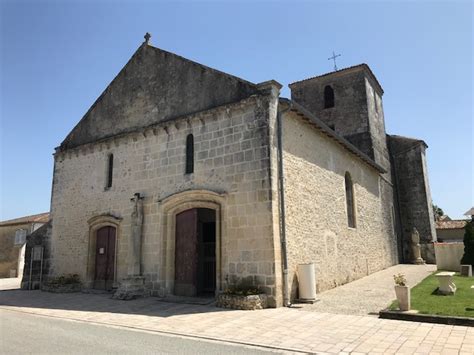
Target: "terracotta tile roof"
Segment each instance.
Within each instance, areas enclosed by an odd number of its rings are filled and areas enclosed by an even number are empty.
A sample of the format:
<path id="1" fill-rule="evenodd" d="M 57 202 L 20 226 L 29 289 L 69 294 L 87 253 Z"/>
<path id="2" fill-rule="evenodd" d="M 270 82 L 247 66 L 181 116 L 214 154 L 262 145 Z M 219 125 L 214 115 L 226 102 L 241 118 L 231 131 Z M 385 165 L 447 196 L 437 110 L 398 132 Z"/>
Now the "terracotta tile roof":
<path id="1" fill-rule="evenodd" d="M 45 223 L 49 221 L 49 213 L 47 212 L 45 213 L 44 213 L 33 215 L 18 218 L 9 220 L 3 221 L 0 222 L 0 226 L 14 225 L 18 224 L 35 223 Z"/>
<path id="2" fill-rule="evenodd" d="M 463 229 L 465 226 L 467 222 L 467 220 L 443 220 L 441 221 L 436 221 L 436 229 Z"/>

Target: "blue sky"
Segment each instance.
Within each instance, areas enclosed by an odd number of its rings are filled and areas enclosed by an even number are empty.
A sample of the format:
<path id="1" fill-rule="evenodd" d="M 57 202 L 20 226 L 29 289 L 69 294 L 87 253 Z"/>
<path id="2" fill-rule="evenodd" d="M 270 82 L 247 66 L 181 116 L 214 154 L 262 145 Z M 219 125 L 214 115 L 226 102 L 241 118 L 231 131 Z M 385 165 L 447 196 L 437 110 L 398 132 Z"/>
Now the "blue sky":
<path id="1" fill-rule="evenodd" d="M 0 220 L 41 212 L 49 210 L 54 150 L 123 66 L 143 40 L 144 32 L 151 32 L 153 45 L 254 82 L 275 79 L 284 85 L 283 96 L 289 96 L 288 83 L 331 71 L 333 63 L 327 60 L 333 50 L 342 54 L 337 63 L 340 68 L 365 62 L 369 64 L 385 90 L 384 105 L 387 133 L 423 138 L 429 146 L 427 153 L 433 201 L 452 217 L 459 217 L 474 204 L 473 181 L 473 7 L 470 1 L 350 1 L 227 2 L 89 1 L 15 1 L 1 0 L 1 72 L 0 191 L 1 199 Z"/>

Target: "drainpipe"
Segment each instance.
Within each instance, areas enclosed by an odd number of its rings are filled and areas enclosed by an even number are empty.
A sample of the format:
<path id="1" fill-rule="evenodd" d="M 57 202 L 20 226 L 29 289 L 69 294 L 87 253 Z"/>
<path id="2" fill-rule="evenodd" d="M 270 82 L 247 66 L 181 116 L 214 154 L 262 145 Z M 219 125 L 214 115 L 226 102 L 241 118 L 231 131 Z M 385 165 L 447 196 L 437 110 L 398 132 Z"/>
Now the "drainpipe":
<path id="1" fill-rule="evenodd" d="M 278 146 L 278 170 L 279 176 L 280 214 L 281 222 L 280 227 L 281 249 L 283 260 L 283 290 L 284 306 L 289 307 L 291 306 L 288 287 L 288 261 L 286 237 L 286 225 L 285 202 L 284 184 L 283 167 L 283 155 L 282 132 L 282 114 L 290 110 L 291 106 L 291 102 L 289 102 L 288 108 L 277 112 L 277 124 Z"/>

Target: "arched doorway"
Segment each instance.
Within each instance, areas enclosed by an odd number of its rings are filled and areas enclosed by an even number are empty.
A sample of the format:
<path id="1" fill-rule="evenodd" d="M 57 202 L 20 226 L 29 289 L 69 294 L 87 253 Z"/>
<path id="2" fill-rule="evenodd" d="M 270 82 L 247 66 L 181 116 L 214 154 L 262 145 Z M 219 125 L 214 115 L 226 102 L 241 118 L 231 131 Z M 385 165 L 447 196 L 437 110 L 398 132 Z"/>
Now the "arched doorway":
<path id="1" fill-rule="evenodd" d="M 214 296 L 216 288 L 216 211 L 208 208 L 193 208 L 181 212 L 176 215 L 175 240 L 175 269 L 174 294 L 182 296 Z"/>
<path id="2" fill-rule="evenodd" d="M 116 228 L 111 226 L 104 226 L 96 230 L 95 260 L 95 268 L 93 288 L 98 289 L 111 290 L 115 279 L 115 266 L 116 244 Z"/>

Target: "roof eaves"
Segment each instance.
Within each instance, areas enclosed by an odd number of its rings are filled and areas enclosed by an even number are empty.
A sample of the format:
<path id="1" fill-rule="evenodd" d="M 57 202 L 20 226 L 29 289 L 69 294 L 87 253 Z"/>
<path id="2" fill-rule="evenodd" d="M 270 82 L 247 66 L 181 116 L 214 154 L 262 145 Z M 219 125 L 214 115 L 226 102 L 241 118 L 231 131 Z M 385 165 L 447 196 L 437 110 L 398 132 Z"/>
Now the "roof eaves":
<path id="1" fill-rule="evenodd" d="M 336 133 L 330 128 L 322 121 L 316 117 L 310 112 L 300 105 L 293 101 L 289 99 L 284 98 L 280 98 L 280 101 L 288 106 L 290 110 L 305 118 L 308 121 L 314 125 L 325 134 L 336 141 L 340 144 L 347 150 L 351 153 L 355 155 L 373 168 L 375 168 L 378 172 L 383 173 L 387 172 L 384 168 L 375 162 L 368 156 L 344 138 Z"/>
<path id="2" fill-rule="evenodd" d="M 50 213 L 47 212 L 43 213 L 27 216 L 17 218 L 0 222 L 0 226 L 8 226 L 24 224 L 35 223 L 46 223 L 49 219 L 49 214 Z"/>
<path id="3" fill-rule="evenodd" d="M 424 140 L 416 138 L 404 136 L 398 135 L 392 135 L 388 134 L 389 137 L 395 139 L 401 139 L 409 141 L 411 141 L 414 143 L 420 143 L 424 145 L 426 149 L 428 146 L 426 142 Z"/>
<path id="4" fill-rule="evenodd" d="M 319 79 L 328 76 L 340 74 L 353 70 L 361 68 L 365 70 L 371 78 L 372 78 L 383 95 L 384 91 L 380 83 L 370 68 L 366 63 L 356 65 L 352 66 L 335 71 L 315 76 L 290 83 L 288 86 L 291 88 L 293 85 L 297 85 L 302 83 L 316 79 Z"/>

